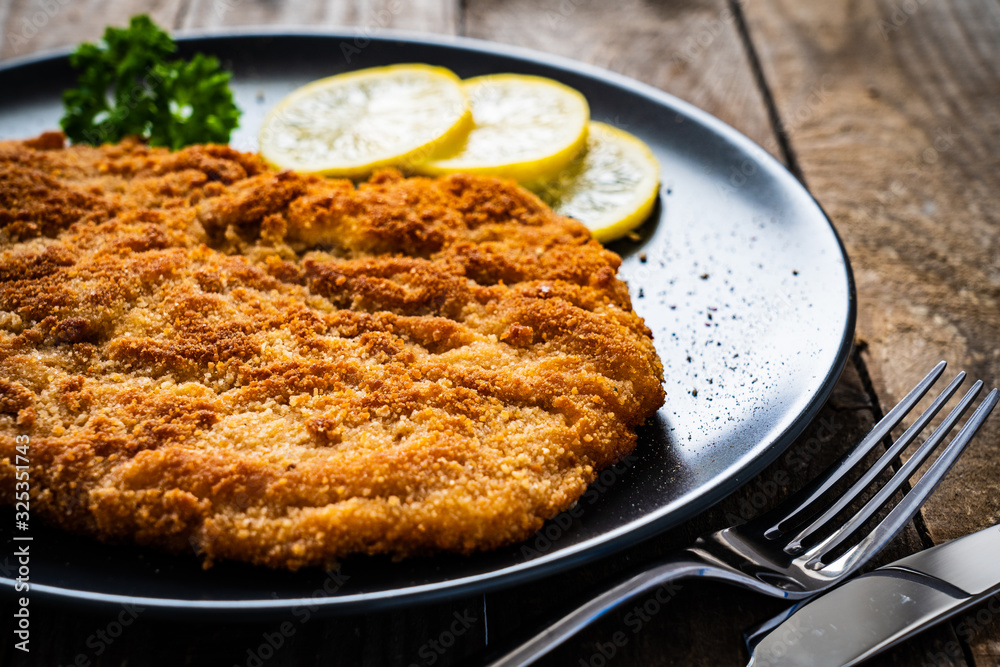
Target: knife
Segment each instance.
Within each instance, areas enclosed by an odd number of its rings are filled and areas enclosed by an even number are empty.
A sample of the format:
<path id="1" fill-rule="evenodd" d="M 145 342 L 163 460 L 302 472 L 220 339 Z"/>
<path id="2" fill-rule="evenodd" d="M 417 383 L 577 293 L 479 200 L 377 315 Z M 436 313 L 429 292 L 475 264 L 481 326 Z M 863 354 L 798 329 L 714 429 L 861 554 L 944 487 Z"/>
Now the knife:
<path id="1" fill-rule="evenodd" d="M 838 666 L 855 665 L 932 625 L 940 622 L 1000 591 L 1000 524 L 914 554 L 855 578 L 824 594 L 795 606 L 753 631 L 746 639 L 752 658 L 747 667 Z"/>

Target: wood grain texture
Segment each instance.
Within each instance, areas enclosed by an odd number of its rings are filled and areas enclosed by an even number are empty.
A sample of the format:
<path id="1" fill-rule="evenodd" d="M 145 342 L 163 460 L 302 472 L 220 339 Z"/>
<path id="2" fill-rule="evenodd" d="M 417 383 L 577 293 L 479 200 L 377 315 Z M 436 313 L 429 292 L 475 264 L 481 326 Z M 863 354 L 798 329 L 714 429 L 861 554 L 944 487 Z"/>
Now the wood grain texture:
<path id="1" fill-rule="evenodd" d="M 936 360 L 947 359 L 955 371 L 963 368 L 992 387 L 1000 382 L 1000 208 L 1000 5 L 994 2 L 839 2 L 801 4 L 785 0 L 762 0 L 745 3 L 748 26 L 781 116 L 787 118 L 820 81 L 828 92 L 799 124 L 788 128 L 788 135 L 808 185 L 833 218 L 846 243 L 858 283 L 859 306 L 858 335 L 869 344 L 865 355 L 882 403 L 892 405 Z M 933 541 L 940 542 L 1000 522 L 1000 419 L 994 416 L 926 507 L 923 516 Z M 973 638 L 967 653 L 980 665 L 993 665 L 1000 661 L 1000 618 L 994 617 Z"/>
<path id="2" fill-rule="evenodd" d="M 185 30 L 256 25 L 286 25 L 290 27 L 351 27 L 368 38 L 388 29 L 453 34 L 459 30 L 459 0 L 355 0 L 347 2 L 305 2 L 287 3 L 262 0 L 172 0 L 99 2 L 95 0 L 8 0 L 0 4 L 0 60 L 28 55 L 35 52 L 76 45 L 82 41 L 94 41 L 100 38 L 106 25 L 126 25 L 131 15 L 147 13 L 161 26 L 174 30 Z"/>
<path id="3" fill-rule="evenodd" d="M 463 24 L 468 36 L 509 43 L 570 57 L 621 73 L 657 87 L 693 103 L 732 125 L 776 155 L 780 154 L 763 103 L 738 34 L 733 13 L 724 0 L 684 0 L 670 3 L 641 0 L 622 0 L 611 6 L 599 0 L 467 0 Z"/>
<path id="4" fill-rule="evenodd" d="M 187 29 L 195 28 L 258 25 L 282 25 L 314 28 L 346 26 L 356 28 L 365 37 L 372 37 L 387 29 L 453 34 L 458 30 L 458 0 L 355 0 L 344 2 L 271 2 L 264 0 L 192 0 L 190 8 L 184 15 L 181 27 Z"/>
<path id="5" fill-rule="evenodd" d="M 148 13 L 158 24 L 172 29 L 183 9 L 183 0 L 117 0 L 111 3 L 94 0 L 8 0 L 0 4 L 0 59 L 8 59 L 57 48 L 74 46 L 82 41 L 94 41 L 101 37 L 107 25 L 126 25 L 131 16 L 140 13 Z"/>

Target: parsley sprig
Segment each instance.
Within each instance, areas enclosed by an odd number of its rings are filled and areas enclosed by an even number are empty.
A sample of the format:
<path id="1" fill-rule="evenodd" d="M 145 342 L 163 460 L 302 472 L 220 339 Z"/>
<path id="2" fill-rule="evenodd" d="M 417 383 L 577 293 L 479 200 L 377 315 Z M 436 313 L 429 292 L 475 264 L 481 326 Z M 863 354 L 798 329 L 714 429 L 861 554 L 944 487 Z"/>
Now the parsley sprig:
<path id="1" fill-rule="evenodd" d="M 107 27 L 102 42 L 81 44 L 70 56 L 70 65 L 79 72 L 77 88 L 66 90 L 63 95 L 65 113 L 61 121 L 62 129 L 73 142 L 95 144 L 119 142 L 125 136 L 138 136 L 154 146 L 167 146 L 174 150 L 193 143 L 227 143 L 232 130 L 238 126 L 240 111 L 233 101 L 229 85 L 231 73 L 221 69 L 217 58 L 198 53 L 190 61 L 168 59 L 177 50 L 173 40 L 146 15 L 132 17 L 128 28 Z"/>

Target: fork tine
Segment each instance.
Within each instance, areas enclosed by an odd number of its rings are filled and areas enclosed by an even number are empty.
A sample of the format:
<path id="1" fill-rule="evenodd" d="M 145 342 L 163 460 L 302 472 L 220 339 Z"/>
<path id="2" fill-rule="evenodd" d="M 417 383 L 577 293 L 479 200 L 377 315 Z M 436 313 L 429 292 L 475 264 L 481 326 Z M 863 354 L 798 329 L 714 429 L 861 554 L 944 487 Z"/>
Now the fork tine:
<path id="1" fill-rule="evenodd" d="M 938 379 L 947 365 L 945 361 L 941 361 L 892 409 L 874 427 L 855 447 L 830 467 L 829 472 L 819 481 L 815 487 L 808 491 L 806 499 L 796 503 L 795 507 L 763 534 L 769 539 L 775 539 L 789 527 L 800 524 L 810 506 L 836 483 L 898 424 Z M 797 498 L 793 497 L 792 502 L 796 502 Z"/>
<path id="2" fill-rule="evenodd" d="M 993 389 L 987 396 L 942 453 L 921 478 L 868 536 L 841 558 L 860 564 L 882 548 L 914 515 L 952 467 L 1000 399 L 1000 391 Z M 952 428 L 982 388 L 982 381 L 978 381 L 932 435 L 880 491 L 847 524 L 810 551 L 809 567 L 822 567 L 821 558 L 848 539 L 916 469 L 938 443 Z"/>
<path id="3" fill-rule="evenodd" d="M 906 448 L 927 425 L 959 388 L 966 376 L 965 372 L 960 372 L 935 400 L 883 455 L 844 493 L 825 511 L 807 526 L 799 531 L 784 549 L 785 552 L 793 555 L 801 551 L 801 542 L 825 525 L 864 491 L 869 488 L 872 481 L 892 464 L 901 451 Z"/>

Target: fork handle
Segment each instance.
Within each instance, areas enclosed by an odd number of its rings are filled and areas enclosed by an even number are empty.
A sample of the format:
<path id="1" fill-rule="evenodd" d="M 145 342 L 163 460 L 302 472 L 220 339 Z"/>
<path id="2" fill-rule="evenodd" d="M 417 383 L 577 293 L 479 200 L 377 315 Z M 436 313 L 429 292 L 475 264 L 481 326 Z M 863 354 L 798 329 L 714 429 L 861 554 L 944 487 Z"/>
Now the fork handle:
<path id="1" fill-rule="evenodd" d="M 748 586 L 746 575 L 710 563 L 691 550 L 686 549 L 670 557 L 667 561 L 633 576 L 615 585 L 582 605 L 501 657 L 489 663 L 487 667 L 512 667 L 530 664 L 546 654 L 585 627 L 622 603 L 655 589 L 661 589 L 667 599 L 660 599 L 660 591 L 657 591 L 657 600 L 662 603 L 673 597 L 680 586 L 671 583 L 679 579 L 701 577 L 726 580 Z M 760 591 L 774 596 L 774 588 L 761 583 Z"/>

